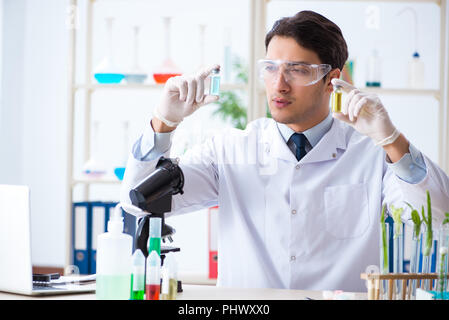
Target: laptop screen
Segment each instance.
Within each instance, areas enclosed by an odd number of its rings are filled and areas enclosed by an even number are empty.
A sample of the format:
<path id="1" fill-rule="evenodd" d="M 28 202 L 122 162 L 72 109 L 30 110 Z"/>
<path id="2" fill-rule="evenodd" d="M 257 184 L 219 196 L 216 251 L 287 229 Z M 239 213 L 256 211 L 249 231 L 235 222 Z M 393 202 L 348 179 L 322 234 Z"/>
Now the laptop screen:
<path id="1" fill-rule="evenodd" d="M 4 291 L 28 294 L 32 292 L 32 274 L 31 251 L 30 207 L 30 196 L 29 187 L 25 186 L 9 185 L 0 185 L 0 291 Z"/>

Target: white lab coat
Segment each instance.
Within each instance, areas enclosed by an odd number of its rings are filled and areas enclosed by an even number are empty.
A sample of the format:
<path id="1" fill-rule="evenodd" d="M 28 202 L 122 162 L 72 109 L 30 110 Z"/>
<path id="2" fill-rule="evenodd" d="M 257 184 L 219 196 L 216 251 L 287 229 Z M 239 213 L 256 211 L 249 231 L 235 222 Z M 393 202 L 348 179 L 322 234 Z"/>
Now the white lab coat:
<path id="1" fill-rule="evenodd" d="M 335 119 L 331 128 L 311 151 L 299 163 L 279 133 L 275 120 L 262 118 L 250 123 L 244 131 L 232 129 L 225 134 L 215 136 L 202 145 L 188 151 L 179 161 L 185 177 L 184 194 L 173 196 L 172 211 L 173 215 L 219 205 L 219 222 L 218 243 L 219 261 L 217 286 L 260 287 L 324 290 L 366 291 L 365 283 L 359 278 L 369 265 L 379 265 L 379 221 L 383 203 L 405 207 L 404 200 L 419 208 L 426 203 L 426 189 L 431 193 L 435 226 L 440 226 L 445 210 L 449 212 L 449 180 L 447 175 L 429 159 L 424 156 L 427 172 L 426 177 L 418 184 L 409 184 L 398 178 L 386 164 L 386 155 L 383 149 L 374 145 L 370 138 L 361 135 L 347 124 Z M 127 166 L 122 189 L 122 201 L 129 201 L 128 191 L 153 171 L 157 161 L 138 161 L 131 155 Z M 402 219 L 406 221 L 410 216 L 407 209 Z"/>

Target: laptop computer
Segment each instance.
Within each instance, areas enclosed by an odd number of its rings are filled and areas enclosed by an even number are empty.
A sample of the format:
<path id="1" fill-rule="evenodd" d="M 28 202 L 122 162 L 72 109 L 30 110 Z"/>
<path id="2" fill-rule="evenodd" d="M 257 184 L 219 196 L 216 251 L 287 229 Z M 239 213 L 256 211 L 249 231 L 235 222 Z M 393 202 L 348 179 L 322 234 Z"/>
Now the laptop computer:
<path id="1" fill-rule="evenodd" d="M 57 284 L 33 285 L 33 280 L 31 254 L 31 231 L 30 198 L 30 190 L 28 186 L 10 185 L 0 185 L 0 291 L 29 295 L 49 295 L 88 292 L 95 292 L 95 284 L 71 284 L 65 283 Z"/>

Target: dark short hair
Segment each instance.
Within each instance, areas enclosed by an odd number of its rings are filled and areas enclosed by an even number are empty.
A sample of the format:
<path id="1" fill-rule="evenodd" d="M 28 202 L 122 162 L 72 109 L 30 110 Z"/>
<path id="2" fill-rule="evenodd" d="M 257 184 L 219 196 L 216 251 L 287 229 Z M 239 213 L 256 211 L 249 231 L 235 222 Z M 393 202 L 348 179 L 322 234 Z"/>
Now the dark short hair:
<path id="1" fill-rule="evenodd" d="M 313 11 L 301 11 L 291 17 L 285 17 L 280 19 L 275 22 L 272 28 L 267 34 L 265 40 L 265 46 L 267 50 L 270 40 L 275 36 L 291 37 L 295 39 L 300 46 L 316 52 L 322 63 L 329 64 L 334 68 L 339 68 L 341 71 L 348 57 L 347 45 L 340 29 L 337 25 L 325 17 Z"/>

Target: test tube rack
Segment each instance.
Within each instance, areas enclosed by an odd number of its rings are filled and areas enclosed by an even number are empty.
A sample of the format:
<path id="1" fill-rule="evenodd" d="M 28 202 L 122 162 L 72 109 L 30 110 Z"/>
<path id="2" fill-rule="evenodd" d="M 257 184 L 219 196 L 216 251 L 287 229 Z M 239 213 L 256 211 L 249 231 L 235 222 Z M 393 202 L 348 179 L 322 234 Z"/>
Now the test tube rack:
<path id="1" fill-rule="evenodd" d="M 425 274 L 421 273 L 390 273 L 386 274 L 372 273 L 367 274 L 362 272 L 361 279 L 367 281 L 368 292 L 367 296 L 368 300 L 410 300 L 414 299 L 413 292 L 416 292 L 416 288 L 420 288 L 424 290 L 435 290 L 437 285 L 439 274 L 435 273 L 429 273 Z M 397 285 L 401 286 L 399 295 L 396 294 Z M 449 274 L 445 276 L 449 279 Z M 386 285 L 384 288 L 383 284 L 384 282 Z"/>

